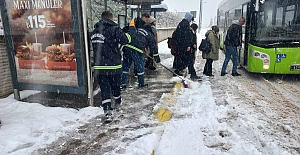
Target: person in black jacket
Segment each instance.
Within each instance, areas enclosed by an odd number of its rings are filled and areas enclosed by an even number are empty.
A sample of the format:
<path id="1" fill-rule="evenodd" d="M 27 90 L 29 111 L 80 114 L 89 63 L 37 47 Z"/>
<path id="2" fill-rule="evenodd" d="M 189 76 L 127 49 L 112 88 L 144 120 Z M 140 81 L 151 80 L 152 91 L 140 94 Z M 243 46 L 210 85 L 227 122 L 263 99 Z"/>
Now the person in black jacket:
<path id="1" fill-rule="evenodd" d="M 242 26 L 245 22 L 245 18 L 243 17 L 242 16 L 239 20 L 238 24 L 235 24 L 235 23 L 230 26 L 227 32 L 227 33 L 224 44 L 225 44 L 225 60 L 224 60 L 221 72 L 221 76 L 224 76 L 226 73 L 226 69 L 229 61 L 232 55 L 233 60 L 232 75 L 233 76 L 239 76 L 242 74 L 237 73 L 238 59 L 238 53 L 237 49 L 241 49 L 242 45 Z"/>
<path id="2" fill-rule="evenodd" d="M 179 59 L 174 72 L 178 75 L 181 76 L 183 75 L 180 72 L 188 66 L 188 63 L 190 58 L 187 53 L 188 51 L 189 53 L 191 49 L 191 45 L 193 45 L 193 36 L 190 26 L 191 21 L 193 21 L 193 16 L 191 13 L 187 12 L 185 15 L 184 19 L 179 23 L 175 31 L 175 37 L 174 35 L 177 44 L 178 50 Z"/>
<path id="3" fill-rule="evenodd" d="M 128 44 L 124 45 L 123 50 L 123 67 L 122 82 L 121 89 L 122 89 L 126 88 L 126 79 L 129 72 L 132 61 L 134 62 L 134 67 L 137 72 L 138 78 L 138 87 L 140 88 L 149 87 L 147 86 L 149 85 L 144 83 L 144 65 L 145 59 L 144 54 L 145 48 L 149 46 L 150 50 L 150 54 L 154 57 L 155 60 L 158 64 L 160 62 L 160 58 L 158 54 L 158 50 L 156 44 L 154 36 L 151 32 L 151 28 L 147 23 L 145 26 L 145 22 L 142 19 L 138 17 L 138 18 L 134 19 L 130 22 L 129 33 L 131 37 L 131 42 Z"/>
<path id="4" fill-rule="evenodd" d="M 148 23 L 151 28 L 152 32 L 153 36 L 154 35 L 156 43 L 157 48 L 158 46 L 157 30 L 156 27 L 156 19 L 152 16 L 150 16 L 149 20 L 148 18 Z M 146 69 L 151 70 L 156 70 L 155 64 L 154 63 L 152 59 L 148 57 L 146 61 L 144 66 L 145 66 Z M 147 47 L 147 50 L 146 49 L 147 54 L 149 53 L 148 50 L 149 51 Z M 154 56 L 150 54 L 151 58 L 152 57 Z"/>
<path id="5" fill-rule="evenodd" d="M 197 50 L 197 37 L 196 32 L 198 28 L 198 25 L 194 23 L 190 25 L 192 33 L 193 34 L 192 37 L 192 41 L 191 50 L 186 53 L 189 55 L 188 64 L 188 73 L 192 75 L 189 77 L 193 80 L 200 79 L 200 78 L 201 77 L 197 76 L 194 66 L 196 50 Z"/>
<path id="6" fill-rule="evenodd" d="M 121 81 L 122 67 L 121 54 L 118 43 L 125 44 L 129 43 L 130 36 L 124 33 L 121 29 L 113 20 L 113 14 L 108 11 L 104 11 L 101 16 L 102 19 L 97 23 L 95 24 L 93 32 L 91 37 L 94 54 L 94 63 L 95 63 L 94 67 L 95 74 L 98 79 L 98 83 L 101 89 L 102 105 L 106 118 L 108 121 L 112 119 L 112 115 L 111 98 L 110 94 L 111 92 L 115 100 L 115 108 L 117 109 L 120 107 L 121 103 L 120 87 Z"/>

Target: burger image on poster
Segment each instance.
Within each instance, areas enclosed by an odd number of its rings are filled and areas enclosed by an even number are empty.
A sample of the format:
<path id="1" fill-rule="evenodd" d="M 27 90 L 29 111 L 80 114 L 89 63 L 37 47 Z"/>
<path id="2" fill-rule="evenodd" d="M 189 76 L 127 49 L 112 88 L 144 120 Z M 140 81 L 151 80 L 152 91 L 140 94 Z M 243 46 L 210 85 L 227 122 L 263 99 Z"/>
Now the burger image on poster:
<path id="1" fill-rule="evenodd" d="M 37 43 L 35 39 L 35 32 L 38 39 L 38 43 L 42 43 L 42 54 L 45 49 L 45 47 L 50 46 L 53 44 L 58 45 L 63 44 L 70 44 L 70 53 L 74 53 L 74 34 L 72 12 L 71 5 L 71 1 L 63 0 L 59 7 L 55 8 L 46 8 L 48 7 L 38 8 L 34 7 L 33 1 L 26 1 L 26 4 L 31 4 L 33 5 L 27 5 L 28 7 L 27 9 L 23 9 L 23 7 L 14 5 L 14 1 L 6 0 L 7 4 L 7 8 L 9 8 L 8 13 L 10 21 L 10 25 L 12 34 L 18 37 L 13 37 L 13 43 L 14 49 L 21 45 L 25 45 L 26 42 L 31 43 Z M 63 31 L 65 35 L 65 42 L 62 36 Z M 68 48 L 68 45 L 64 46 Z M 39 44 L 35 47 L 40 46 Z M 21 2 L 19 0 L 19 5 Z M 42 7 L 42 5 L 39 6 Z"/>

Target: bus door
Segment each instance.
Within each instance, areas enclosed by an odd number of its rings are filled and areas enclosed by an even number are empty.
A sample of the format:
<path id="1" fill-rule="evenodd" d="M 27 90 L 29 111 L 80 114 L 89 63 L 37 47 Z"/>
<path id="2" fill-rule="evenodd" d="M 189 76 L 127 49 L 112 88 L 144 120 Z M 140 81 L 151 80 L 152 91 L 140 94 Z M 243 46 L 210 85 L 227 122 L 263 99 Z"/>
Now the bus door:
<path id="1" fill-rule="evenodd" d="M 250 4 L 248 3 L 249 4 L 244 4 L 242 8 L 243 8 L 242 11 L 242 15 L 245 19 L 246 22 L 245 23 L 243 26 L 243 33 L 242 40 L 245 42 L 242 44 L 242 48 L 240 54 L 240 64 L 245 67 L 247 66 L 248 52 L 248 45 L 250 38 L 249 31 L 251 30 L 250 27 L 250 21 L 251 23 L 250 16 Z"/>
<path id="2" fill-rule="evenodd" d="M 223 33 L 223 37 L 221 41 L 224 43 L 227 33 L 227 31 L 230 25 L 229 24 L 229 12 L 225 12 L 225 26 L 223 30 L 224 30 Z M 225 44 L 223 48 L 224 48 L 225 51 Z"/>

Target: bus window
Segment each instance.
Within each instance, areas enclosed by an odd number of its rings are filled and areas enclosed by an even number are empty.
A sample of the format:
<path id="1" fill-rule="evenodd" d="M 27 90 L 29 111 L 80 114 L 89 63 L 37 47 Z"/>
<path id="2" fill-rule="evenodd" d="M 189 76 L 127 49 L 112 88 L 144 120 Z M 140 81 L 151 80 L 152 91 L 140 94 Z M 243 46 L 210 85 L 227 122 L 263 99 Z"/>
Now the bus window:
<path id="1" fill-rule="evenodd" d="M 225 26 L 225 13 L 223 11 L 219 11 L 218 20 L 218 24 L 219 28 L 224 28 Z"/>
<path id="2" fill-rule="evenodd" d="M 247 21 L 246 17 L 247 19 L 247 4 L 246 4 L 244 5 L 243 6 L 243 11 L 242 15 L 245 19 Z"/>
<path id="3" fill-rule="evenodd" d="M 266 27 L 272 27 L 273 23 L 272 25 L 273 14 L 273 10 L 269 10 L 266 12 L 265 21 Z"/>
<path id="4" fill-rule="evenodd" d="M 240 9 L 235 9 L 235 19 L 239 19 L 242 15 L 242 10 Z"/>
<path id="5" fill-rule="evenodd" d="M 300 12 L 299 8 L 300 4 L 300 1 L 296 0 L 289 0 L 283 1 L 269 0 L 264 2 L 264 4 L 260 6 L 260 9 L 257 18 L 257 25 L 254 39 L 258 41 L 282 41 L 299 40 L 300 38 Z"/>
<path id="6" fill-rule="evenodd" d="M 289 5 L 291 6 L 287 6 L 286 10 L 285 21 L 285 25 L 287 26 L 291 26 L 291 23 L 294 18 L 295 10 L 295 5 Z"/>
<path id="7" fill-rule="evenodd" d="M 230 10 L 229 12 L 229 16 L 228 23 L 229 21 L 228 26 L 230 26 L 235 19 L 235 10 Z"/>
<path id="8" fill-rule="evenodd" d="M 279 7 L 278 9 L 277 7 L 276 16 L 276 24 L 274 25 L 278 26 L 282 26 L 283 16 L 283 7 Z"/>
<path id="9" fill-rule="evenodd" d="M 226 12 L 225 15 L 225 27 L 229 27 L 230 26 L 229 23 L 229 19 L 228 14 L 230 13 Z"/>

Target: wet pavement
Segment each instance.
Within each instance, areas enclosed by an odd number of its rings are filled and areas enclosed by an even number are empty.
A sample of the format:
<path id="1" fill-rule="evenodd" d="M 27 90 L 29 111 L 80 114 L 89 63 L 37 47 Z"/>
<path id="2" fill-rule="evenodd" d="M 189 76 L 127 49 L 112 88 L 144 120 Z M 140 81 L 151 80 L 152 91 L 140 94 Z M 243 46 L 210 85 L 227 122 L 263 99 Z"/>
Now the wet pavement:
<path id="1" fill-rule="evenodd" d="M 162 93 L 170 92 L 175 83 L 170 81 L 172 77 L 172 73 L 160 66 L 155 70 L 145 70 L 145 81 L 149 86 L 148 88 L 138 89 L 137 84 L 138 86 L 137 79 L 131 71 L 127 78 L 127 89 L 121 92 L 122 98 L 123 98 L 123 102 L 127 100 L 134 103 L 140 100 L 138 96 L 142 96 L 146 99 L 149 94 L 155 95 L 158 100 L 161 97 Z M 55 107 L 62 107 L 79 109 L 81 108 L 88 107 L 88 96 L 85 94 L 70 94 L 66 93 L 48 92 L 41 92 L 36 94 L 35 94 L 23 99 L 21 101 L 32 103 L 39 103 L 46 106 Z M 98 92 L 94 96 L 94 100 L 93 104 L 98 107 L 101 106 L 101 96 L 99 92 L 97 87 L 97 82 L 93 83 L 94 92 Z M 162 60 L 171 57 L 171 55 L 160 55 Z"/>
<path id="2" fill-rule="evenodd" d="M 112 123 L 106 124 L 104 121 L 104 115 L 102 114 L 92 119 L 87 123 L 82 124 L 78 129 L 69 132 L 44 148 L 41 148 L 31 153 L 33 155 L 51 155 L 82 154 L 91 155 L 100 154 L 104 154 L 117 147 L 121 143 L 125 144 L 130 143 L 143 136 L 152 132 L 153 128 L 158 125 L 154 117 L 153 109 L 160 101 L 163 93 L 170 93 L 176 82 L 171 81 L 173 74 L 162 67 L 158 67 L 155 71 L 146 70 L 145 75 L 145 83 L 149 84 L 149 88 L 137 89 L 137 78 L 131 73 L 128 77 L 128 88 L 122 91 L 122 105 L 119 111 L 114 112 L 114 119 Z M 45 95 L 45 93 L 39 93 L 39 94 L 26 98 L 26 101 L 42 103 L 42 104 L 50 106 L 55 106 L 70 107 L 78 109 L 85 104 L 83 98 L 85 97 L 79 95 L 73 96 L 69 94 L 49 95 Z M 101 103 L 101 96 L 100 93 L 94 96 L 94 105 L 99 106 Z M 149 133 L 141 133 L 137 132 L 133 133 L 131 132 L 136 131 L 140 129 L 149 129 Z M 125 150 L 122 148 L 114 150 L 118 153 L 124 153 Z M 162 60 L 172 56 L 170 55 L 161 55 Z"/>

